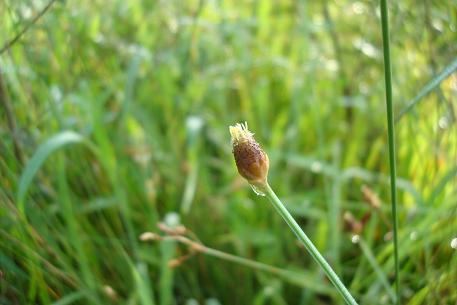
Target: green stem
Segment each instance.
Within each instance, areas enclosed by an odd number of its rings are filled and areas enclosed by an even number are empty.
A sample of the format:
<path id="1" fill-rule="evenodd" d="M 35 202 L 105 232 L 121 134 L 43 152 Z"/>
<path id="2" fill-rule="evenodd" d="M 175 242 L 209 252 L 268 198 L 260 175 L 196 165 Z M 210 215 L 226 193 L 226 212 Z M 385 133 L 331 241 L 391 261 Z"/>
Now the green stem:
<path id="1" fill-rule="evenodd" d="M 304 281 L 304 279 L 300 277 L 300 275 L 294 272 L 282 269 L 272 266 L 258 262 L 254 261 L 241 257 L 229 254 L 212 248 L 205 247 L 201 250 L 204 254 L 235 263 L 255 269 L 260 271 L 267 272 L 274 274 L 292 283 L 301 285 L 306 288 L 315 290 L 315 291 L 320 293 L 327 294 L 333 292 L 324 285 L 319 285 L 313 282 L 309 281 Z"/>
<path id="2" fill-rule="evenodd" d="M 263 189 L 266 195 L 269 199 L 277 211 L 283 218 L 297 237 L 302 243 L 314 259 L 322 268 L 330 280 L 334 285 L 338 291 L 343 297 L 347 304 L 352 305 L 357 305 L 357 303 L 348 290 L 339 278 L 332 268 L 303 231 L 293 217 L 288 211 L 281 201 L 274 192 L 267 182 Z"/>
<path id="3" fill-rule="evenodd" d="M 398 228 L 397 205 L 396 182 L 395 146 L 395 137 L 393 113 L 392 100 L 392 84 L 389 35 L 388 16 L 387 0 L 381 0 L 380 3 L 383 44 L 385 78 L 387 118 L 388 128 L 389 154 L 390 173 L 391 183 L 392 219 L 393 221 L 393 234 L 394 252 L 395 268 L 396 304 L 400 304 L 399 266 L 398 251 Z"/>
<path id="4" fill-rule="evenodd" d="M 162 240 L 175 241 L 184 244 L 197 251 L 206 255 L 245 266 L 256 270 L 270 273 L 283 278 L 291 283 L 314 290 L 318 292 L 326 295 L 330 295 L 334 292 L 326 286 L 313 282 L 312 279 L 307 276 L 303 277 L 301 273 L 278 268 L 274 266 L 269 265 L 227 253 L 216 249 L 210 248 L 200 243 L 194 241 L 183 236 L 169 236 L 162 238 Z"/>

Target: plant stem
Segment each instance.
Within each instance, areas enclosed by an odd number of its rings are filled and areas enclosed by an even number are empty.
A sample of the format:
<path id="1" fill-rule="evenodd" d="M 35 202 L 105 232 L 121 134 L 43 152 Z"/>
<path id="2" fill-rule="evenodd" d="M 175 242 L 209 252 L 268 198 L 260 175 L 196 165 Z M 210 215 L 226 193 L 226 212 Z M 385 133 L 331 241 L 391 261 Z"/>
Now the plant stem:
<path id="1" fill-rule="evenodd" d="M 393 113 L 392 100 L 392 85 L 390 51 L 388 16 L 387 0 L 381 0 L 380 3 L 383 45 L 385 80 L 386 98 L 388 131 L 389 151 L 389 156 L 391 187 L 392 216 L 393 226 L 393 236 L 394 250 L 395 270 L 396 304 L 400 304 L 399 266 L 398 251 L 398 228 L 397 205 L 396 182 L 395 144 L 395 137 Z"/>
<path id="2" fill-rule="evenodd" d="M 288 211 L 281 201 L 274 192 L 267 182 L 264 188 L 265 194 L 269 199 L 277 211 L 287 223 L 293 232 L 302 243 L 314 259 L 322 268 L 330 280 L 334 285 L 338 291 L 343 297 L 347 304 L 352 305 L 357 305 L 357 303 L 348 290 L 339 278 L 332 268 L 300 227 L 293 217 Z"/>
<path id="3" fill-rule="evenodd" d="M 254 269 L 258 271 L 267 272 L 283 278 L 289 282 L 326 295 L 331 295 L 335 292 L 327 286 L 313 282 L 309 276 L 303 277 L 301 273 L 278 268 L 273 266 L 262 263 L 249 259 L 224 252 L 213 248 L 208 247 L 187 237 L 179 235 L 175 236 L 171 235 L 172 236 L 159 237 L 161 238 L 156 240 L 167 241 L 171 241 L 178 242 L 187 246 L 194 251 L 223 260 L 231 262 Z"/>

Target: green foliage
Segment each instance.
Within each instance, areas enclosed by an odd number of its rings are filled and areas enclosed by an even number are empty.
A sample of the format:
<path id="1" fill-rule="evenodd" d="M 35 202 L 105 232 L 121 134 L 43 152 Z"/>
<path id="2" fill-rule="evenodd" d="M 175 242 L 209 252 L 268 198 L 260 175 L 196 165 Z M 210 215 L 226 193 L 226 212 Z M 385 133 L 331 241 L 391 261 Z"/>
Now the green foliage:
<path id="1" fill-rule="evenodd" d="M 58 1 L 0 57 L 0 304 L 343 304 L 324 274 L 304 252 L 271 207 L 257 197 L 238 175 L 231 154 L 228 126 L 245 119 L 270 157 L 270 183 L 316 246 L 330 262 L 360 304 L 393 304 L 394 253 L 391 241 L 389 171 L 382 43 L 378 1 L 139 1 L 82 1 Z M 456 304 L 457 256 L 450 243 L 457 233 L 457 136 L 456 113 L 457 79 L 455 73 L 457 6 L 456 1 L 403 1 L 389 1 L 394 115 L 403 114 L 395 127 L 397 168 L 399 260 L 402 304 Z M 144 243 L 138 237 L 145 231 L 161 232 L 156 225 L 178 221 L 205 245 L 234 256 L 195 253 L 172 269 L 169 261 L 188 255 L 191 249 L 182 244 L 163 241 Z M 46 5 L 46 1 L 0 1 L 0 47 L 16 35 Z M 343 213 L 352 212 L 356 221 L 366 220 L 361 231 L 343 231 Z M 374 208 L 360 189 L 364 184 L 380 198 L 380 208 Z"/>

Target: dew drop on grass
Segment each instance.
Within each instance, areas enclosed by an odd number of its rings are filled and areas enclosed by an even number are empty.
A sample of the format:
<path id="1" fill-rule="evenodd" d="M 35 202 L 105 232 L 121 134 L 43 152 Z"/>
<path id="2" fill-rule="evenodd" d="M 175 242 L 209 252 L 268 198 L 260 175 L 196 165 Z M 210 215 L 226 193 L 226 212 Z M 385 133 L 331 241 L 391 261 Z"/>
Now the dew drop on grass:
<path id="1" fill-rule="evenodd" d="M 164 220 L 165 224 L 170 227 L 175 227 L 179 225 L 180 223 L 180 216 L 178 213 L 172 212 L 170 212 L 165 215 Z"/>
<path id="2" fill-rule="evenodd" d="M 252 189 L 257 195 L 261 196 L 265 196 L 266 194 L 257 187 L 255 185 L 251 184 L 250 185 Z"/>
<path id="3" fill-rule="evenodd" d="M 193 299 L 188 299 L 185 304 L 186 305 L 199 305 L 198 301 L 197 300 L 192 298 Z"/>
<path id="4" fill-rule="evenodd" d="M 457 249 L 457 238 L 454 238 L 452 239 L 450 244 L 453 249 Z"/>
<path id="5" fill-rule="evenodd" d="M 351 242 L 355 244 L 359 243 L 360 239 L 360 236 L 358 235 L 353 235 L 351 239 Z"/>
<path id="6" fill-rule="evenodd" d="M 438 122 L 438 127 L 443 130 L 448 128 L 449 126 L 449 120 L 448 118 L 444 116 L 445 117 L 441 117 Z"/>
<path id="7" fill-rule="evenodd" d="M 321 172 L 322 168 L 322 164 L 320 162 L 316 161 L 314 161 L 311 165 L 311 169 L 314 173 L 318 173 Z"/>

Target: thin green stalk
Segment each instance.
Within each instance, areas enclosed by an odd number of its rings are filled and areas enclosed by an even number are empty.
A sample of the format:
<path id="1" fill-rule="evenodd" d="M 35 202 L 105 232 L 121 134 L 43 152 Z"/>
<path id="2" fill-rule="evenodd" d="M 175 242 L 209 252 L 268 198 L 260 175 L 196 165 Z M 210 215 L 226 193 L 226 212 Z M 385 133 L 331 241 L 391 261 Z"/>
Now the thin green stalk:
<path id="1" fill-rule="evenodd" d="M 282 269 L 272 266 L 248 259 L 230 254 L 214 249 L 203 246 L 201 252 L 214 257 L 249 267 L 257 270 L 271 273 L 281 277 L 291 282 L 296 283 L 300 283 L 305 287 L 310 288 L 318 292 L 327 294 L 333 291 L 326 286 L 319 285 L 310 281 L 306 280 L 297 273 L 287 270 Z"/>
<path id="2" fill-rule="evenodd" d="M 179 236 L 169 236 L 161 237 L 157 240 L 178 242 L 188 246 L 193 250 L 203 254 L 251 268 L 256 270 L 270 273 L 283 278 L 291 283 L 302 286 L 323 294 L 330 295 L 334 294 L 334 290 L 325 285 L 314 282 L 310 275 L 306 275 L 293 271 L 282 269 L 253 260 L 231 254 L 212 248 L 210 248 L 202 244 L 183 236 L 177 235 Z"/>
<path id="3" fill-rule="evenodd" d="M 393 222 L 393 237 L 394 249 L 395 271 L 396 300 L 396 304 L 400 304 L 399 266 L 398 251 L 398 228 L 397 205 L 396 182 L 395 146 L 395 141 L 394 134 L 395 136 L 392 101 L 392 87 L 391 68 L 390 51 L 389 34 L 388 15 L 387 0 L 381 0 L 380 3 L 383 44 L 385 78 L 386 96 L 387 116 L 388 130 L 389 152 L 390 175 L 391 183 L 392 218 Z"/>
<path id="4" fill-rule="evenodd" d="M 330 280 L 334 285 L 338 291 L 343 297 L 347 304 L 352 305 L 357 305 L 357 303 L 348 290 L 339 278 L 332 268 L 325 259 L 320 253 L 308 237 L 300 227 L 293 217 L 288 211 L 281 201 L 274 192 L 267 182 L 262 189 L 273 205 L 277 211 L 283 218 L 289 226 L 293 232 L 302 243 L 313 258 L 322 268 Z"/>

